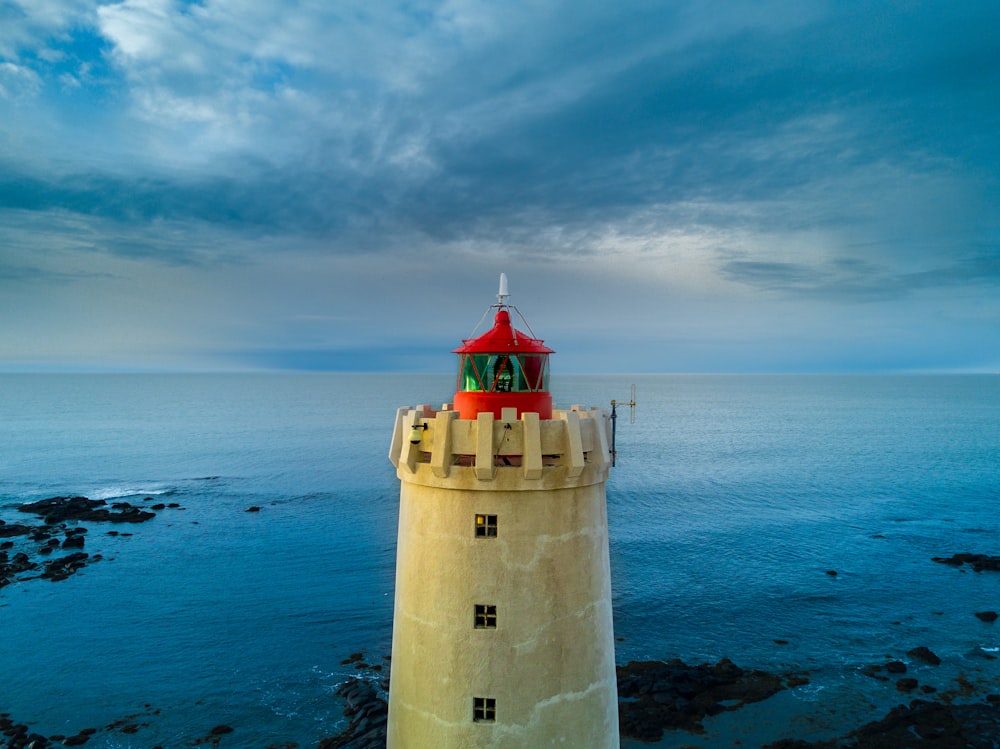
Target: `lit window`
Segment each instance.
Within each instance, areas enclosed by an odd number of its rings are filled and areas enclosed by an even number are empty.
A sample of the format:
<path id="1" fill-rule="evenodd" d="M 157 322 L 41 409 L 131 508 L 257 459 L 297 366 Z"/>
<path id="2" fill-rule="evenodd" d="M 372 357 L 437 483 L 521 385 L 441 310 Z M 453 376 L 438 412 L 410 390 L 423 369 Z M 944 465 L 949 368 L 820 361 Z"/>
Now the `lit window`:
<path id="1" fill-rule="evenodd" d="M 496 605 L 476 604 L 474 608 L 474 625 L 476 629 L 497 628 L 497 609 Z"/>
<path id="2" fill-rule="evenodd" d="M 497 515 L 491 515 L 477 514 L 475 517 L 475 533 L 476 537 L 497 537 Z"/>
<path id="3" fill-rule="evenodd" d="M 496 718 L 496 698 L 473 697 L 473 722 L 495 722 Z"/>

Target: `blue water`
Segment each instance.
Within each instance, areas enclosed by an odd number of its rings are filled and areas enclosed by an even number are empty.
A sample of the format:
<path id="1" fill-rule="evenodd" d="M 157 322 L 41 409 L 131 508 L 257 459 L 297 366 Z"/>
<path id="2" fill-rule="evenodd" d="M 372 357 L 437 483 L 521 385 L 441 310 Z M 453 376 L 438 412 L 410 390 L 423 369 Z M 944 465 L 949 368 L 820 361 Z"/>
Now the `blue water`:
<path id="1" fill-rule="evenodd" d="M 386 456 L 396 406 L 450 401 L 450 375 L 0 375 L 0 520 L 35 521 L 14 508 L 27 501 L 67 494 L 144 504 L 143 497 L 181 504 L 134 528 L 89 522 L 86 552 L 104 556 L 65 581 L 27 580 L 0 589 L 0 709 L 44 734 L 72 733 L 136 715 L 140 733 L 99 732 L 88 747 L 183 747 L 223 722 L 236 730 L 222 739 L 223 747 L 260 747 L 292 741 L 309 748 L 345 724 L 333 691 L 354 669 L 340 662 L 357 650 L 377 664 L 390 650 L 398 483 Z M 972 613 L 1000 607 L 1000 574 L 964 571 L 930 561 L 962 551 L 1000 555 L 1000 376 L 559 376 L 551 382 L 557 405 L 606 404 L 638 384 L 638 420 L 619 419 L 620 460 L 607 487 L 618 660 L 679 657 L 690 663 L 730 658 L 743 667 L 809 672 L 810 683 L 768 701 L 708 720 L 705 735 L 668 734 L 661 746 L 731 746 L 791 736 L 814 738 L 837 735 L 911 698 L 860 673 L 862 668 L 926 644 L 945 661 L 938 668 L 911 663 L 909 675 L 947 692 L 965 678 L 981 693 L 1000 690 L 1000 625 L 983 624 Z"/>

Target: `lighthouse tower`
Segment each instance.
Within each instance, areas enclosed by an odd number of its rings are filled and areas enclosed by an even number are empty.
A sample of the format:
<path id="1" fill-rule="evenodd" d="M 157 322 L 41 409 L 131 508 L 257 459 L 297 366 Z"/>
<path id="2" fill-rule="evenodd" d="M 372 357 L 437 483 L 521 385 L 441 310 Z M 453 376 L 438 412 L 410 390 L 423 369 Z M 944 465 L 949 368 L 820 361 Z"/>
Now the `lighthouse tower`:
<path id="1" fill-rule="evenodd" d="M 548 358 L 552 352 L 541 340 L 512 327 L 506 277 L 502 275 L 493 328 L 458 347 L 458 381 L 454 402 L 437 410 L 425 405 L 398 409 L 389 455 L 401 482 L 387 749 L 542 749 L 606 749 L 619 747 L 618 717 L 605 486 L 611 464 L 609 415 L 601 409 L 554 410 L 548 387 Z"/>

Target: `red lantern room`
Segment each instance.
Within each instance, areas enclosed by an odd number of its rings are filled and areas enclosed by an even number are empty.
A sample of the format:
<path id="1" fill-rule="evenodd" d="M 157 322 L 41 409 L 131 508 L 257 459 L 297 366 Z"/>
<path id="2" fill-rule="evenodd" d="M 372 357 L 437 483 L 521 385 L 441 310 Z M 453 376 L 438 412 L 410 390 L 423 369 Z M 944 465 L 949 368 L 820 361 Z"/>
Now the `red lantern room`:
<path id="1" fill-rule="evenodd" d="M 555 351 L 543 345 L 543 341 L 513 328 L 510 318 L 506 275 L 501 274 L 496 315 L 492 329 L 477 337 L 463 340 L 463 345 L 453 351 L 459 356 L 458 379 L 454 405 L 461 419 L 476 419 L 479 413 L 492 412 L 495 418 L 501 419 L 501 408 L 516 407 L 518 416 L 526 412 L 538 413 L 540 419 L 550 419 L 552 415 L 552 399 L 548 389 L 549 370 L 547 356 Z"/>

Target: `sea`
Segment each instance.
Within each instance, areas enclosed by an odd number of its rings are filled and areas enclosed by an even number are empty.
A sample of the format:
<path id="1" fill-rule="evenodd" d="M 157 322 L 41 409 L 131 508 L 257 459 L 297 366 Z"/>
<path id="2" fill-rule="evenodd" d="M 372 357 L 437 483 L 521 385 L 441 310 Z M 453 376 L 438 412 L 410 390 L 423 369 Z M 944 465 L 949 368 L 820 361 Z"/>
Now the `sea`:
<path id="1" fill-rule="evenodd" d="M 323 374 L 0 374 L 0 521 L 41 522 L 16 508 L 32 500 L 73 495 L 163 509 L 142 525 L 85 522 L 90 563 L 66 580 L 21 579 L 0 589 L 0 712 L 46 736 L 96 728 L 87 748 L 184 747 L 211 739 L 223 747 L 313 747 L 347 725 L 336 687 L 355 674 L 378 677 L 371 667 L 389 667 L 399 482 L 386 456 L 397 406 L 450 402 L 455 387 L 452 374 Z M 1000 574 L 933 562 L 960 552 L 1000 555 L 1000 375 L 560 375 L 550 383 L 557 407 L 627 400 L 636 384 L 636 410 L 618 407 L 618 460 L 607 487 L 617 661 L 681 659 L 690 665 L 728 658 L 743 668 L 803 676 L 802 683 L 766 700 L 705 719 L 703 733 L 667 732 L 659 744 L 622 743 L 626 747 L 753 747 L 782 738 L 821 739 L 841 735 L 916 697 L 975 701 L 1000 690 L 1000 623 L 983 622 L 974 613 L 1000 609 Z M 927 692 L 905 693 L 871 668 L 899 659 Z M 922 645 L 943 661 L 934 667 L 906 654 Z M 223 723 L 232 733 L 211 735 Z"/>

